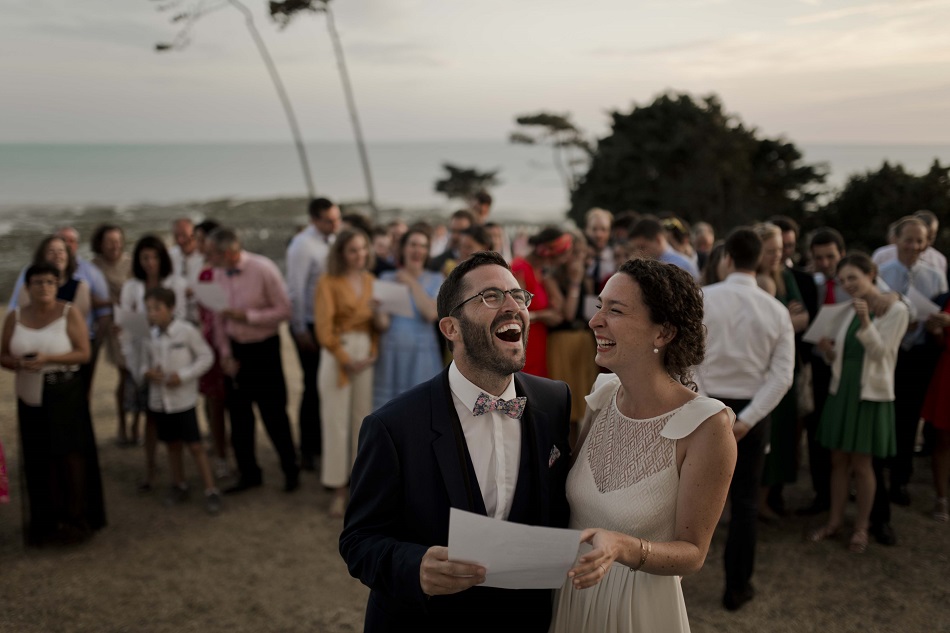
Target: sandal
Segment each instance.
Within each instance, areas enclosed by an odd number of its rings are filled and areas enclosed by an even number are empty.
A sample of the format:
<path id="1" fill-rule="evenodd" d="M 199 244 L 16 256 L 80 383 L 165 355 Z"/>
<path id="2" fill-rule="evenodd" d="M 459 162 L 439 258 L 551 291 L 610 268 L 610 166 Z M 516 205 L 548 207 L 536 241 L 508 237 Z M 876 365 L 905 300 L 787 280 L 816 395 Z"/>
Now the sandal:
<path id="1" fill-rule="evenodd" d="M 868 545 L 868 533 L 867 529 L 856 529 L 853 533 L 849 545 L 849 550 L 854 553 L 861 554 L 865 553 Z"/>
<path id="2" fill-rule="evenodd" d="M 950 505 L 948 505 L 948 497 L 938 497 L 935 502 L 934 508 L 932 514 L 933 519 L 938 522 L 945 523 L 950 521 Z"/>
<path id="3" fill-rule="evenodd" d="M 838 526 L 833 527 L 828 524 L 807 533 L 807 540 L 811 542 L 818 542 L 832 538 L 838 535 L 839 530 Z"/>

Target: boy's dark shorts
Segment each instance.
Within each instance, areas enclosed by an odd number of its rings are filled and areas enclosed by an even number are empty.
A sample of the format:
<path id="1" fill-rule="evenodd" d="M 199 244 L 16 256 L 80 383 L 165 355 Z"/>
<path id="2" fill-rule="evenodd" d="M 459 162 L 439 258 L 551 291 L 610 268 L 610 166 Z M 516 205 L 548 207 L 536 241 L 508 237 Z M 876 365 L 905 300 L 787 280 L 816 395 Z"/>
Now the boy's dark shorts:
<path id="1" fill-rule="evenodd" d="M 156 412 L 152 411 L 151 413 L 155 422 L 159 440 L 166 443 L 181 442 L 187 444 L 200 442 L 201 438 L 195 407 L 185 411 L 173 413 Z"/>

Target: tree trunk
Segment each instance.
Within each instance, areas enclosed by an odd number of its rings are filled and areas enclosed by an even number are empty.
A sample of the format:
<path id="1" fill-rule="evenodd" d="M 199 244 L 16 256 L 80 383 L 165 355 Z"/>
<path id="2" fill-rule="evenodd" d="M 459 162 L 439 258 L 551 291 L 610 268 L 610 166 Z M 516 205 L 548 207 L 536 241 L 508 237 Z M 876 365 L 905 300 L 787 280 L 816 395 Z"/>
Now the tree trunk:
<path id="1" fill-rule="evenodd" d="M 254 22 L 252 13 L 245 5 L 238 0 L 228 0 L 230 4 L 240 11 L 244 16 L 247 27 L 258 49 L 260 56 L 264 62 L 282 104 L 294 140 L 305 181 L 309 198 L 313 199 L 316 196 L 306 151 L 293 108 L 277 69 L 261 36 Z"/>
<path id="2" fill-rule="evenodd" d="M 367 193 L 367 201 L 375 217 L 378 217 L 378 209 L 376 205 L 375 194 L 369 161 L 360 123 L 354 94 L 347 69 L 342 45 L 328 1 L 324 0 L 323 4 L 326 17 L 328 31 L 331 38 L 346 101 L 353 128 L 362 167 Z"/>

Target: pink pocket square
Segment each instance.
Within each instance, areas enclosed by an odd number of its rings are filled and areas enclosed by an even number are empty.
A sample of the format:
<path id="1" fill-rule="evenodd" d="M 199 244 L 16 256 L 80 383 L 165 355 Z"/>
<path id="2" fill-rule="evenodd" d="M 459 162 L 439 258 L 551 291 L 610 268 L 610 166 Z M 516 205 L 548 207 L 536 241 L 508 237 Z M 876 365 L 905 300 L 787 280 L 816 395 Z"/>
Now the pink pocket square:
<path id="1" fill-rule="evenodd" d="M 550 452 L 548 464 L 549 468 L 553 467 L 554 464 L 561 455 L 560 451 L 556 446 L 552 446 L 552 448 Z"/>

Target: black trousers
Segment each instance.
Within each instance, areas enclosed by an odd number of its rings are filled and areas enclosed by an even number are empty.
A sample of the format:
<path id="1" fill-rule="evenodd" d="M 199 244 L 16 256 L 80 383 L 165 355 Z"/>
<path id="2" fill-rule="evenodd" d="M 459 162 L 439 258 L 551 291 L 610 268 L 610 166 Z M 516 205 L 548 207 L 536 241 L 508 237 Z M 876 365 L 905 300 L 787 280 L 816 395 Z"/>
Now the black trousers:
<path id="1" fill-rule="evenodd" d="M 815 493 L 815 503 L 819 505 L 830 505 L 830 480 L 831 466 L 830 451 L 817 441 L 817 432 L 823 410 L 828 397 L 831 377 L 831 367 L 819 358 L 815 357 L 811 359 L 812 369 L 812 385 L 815 409 L 805 418 L 809 461 L 809 468 L 813 489 Z"/>
<path id="2" fill-rule="evenodd" d="M 724 555 L 726 590 L 740 592 L 746 589 L 753 575 L 757 537 L 757 527 L 759 492 L 765 458 L 764 452 L 770 436 L 770 420 L 768 416 L 756 424 L 738 443 L 737 463 L 729 491 L 731 515 Z M 749 400 L 717 398 L 738 413 L 748 404 Z"/>
<path id="3" fill-rule="evenodd" d="M 300 404 L 298 421 L 299 437 L 299 450 L 301 458 L 316 457 L 322 455 L 322 444 L 320 406 L 320 399 L 317 387 L 317 378 L 320 356 L 313 323 L 307 323 L 307 334 L 315 347 L 313 351 L 302 349 L 295 337 L 294 342 L 303 374 L 303 394 Z"/>
<path id="4" fill-rule="evenodd" d="M 227 402 L 231 425 L 231 439 L 235 457 L 242 481 L 259 482 L 263 477 L 255 455 L 255 442 L 256 420 L 252 405 L 256 404 L 266 430 L 279 457 L 284 475 L 290 477 L 296 476 L 298 471 L 287 409 L 287 392 L 281 360 L 279 336 L 275 336 L 256 343 L 241 343 L 231 340 L 232 355 L 241 365 L 235 378 L 226 378 Z"/>
<path id="5" fill-rule="evenodd" d="M 895 373 L 895 406 L 897 453 L 892 459 L 890 478 L 892 486 L 902 486 L 908 483 L 913 471 L 914 446 L 921 411 L 935 366 L 936 355 L 932 346 L 924 344 L 915 346 L 908 350 L 899 350 Z"/>

